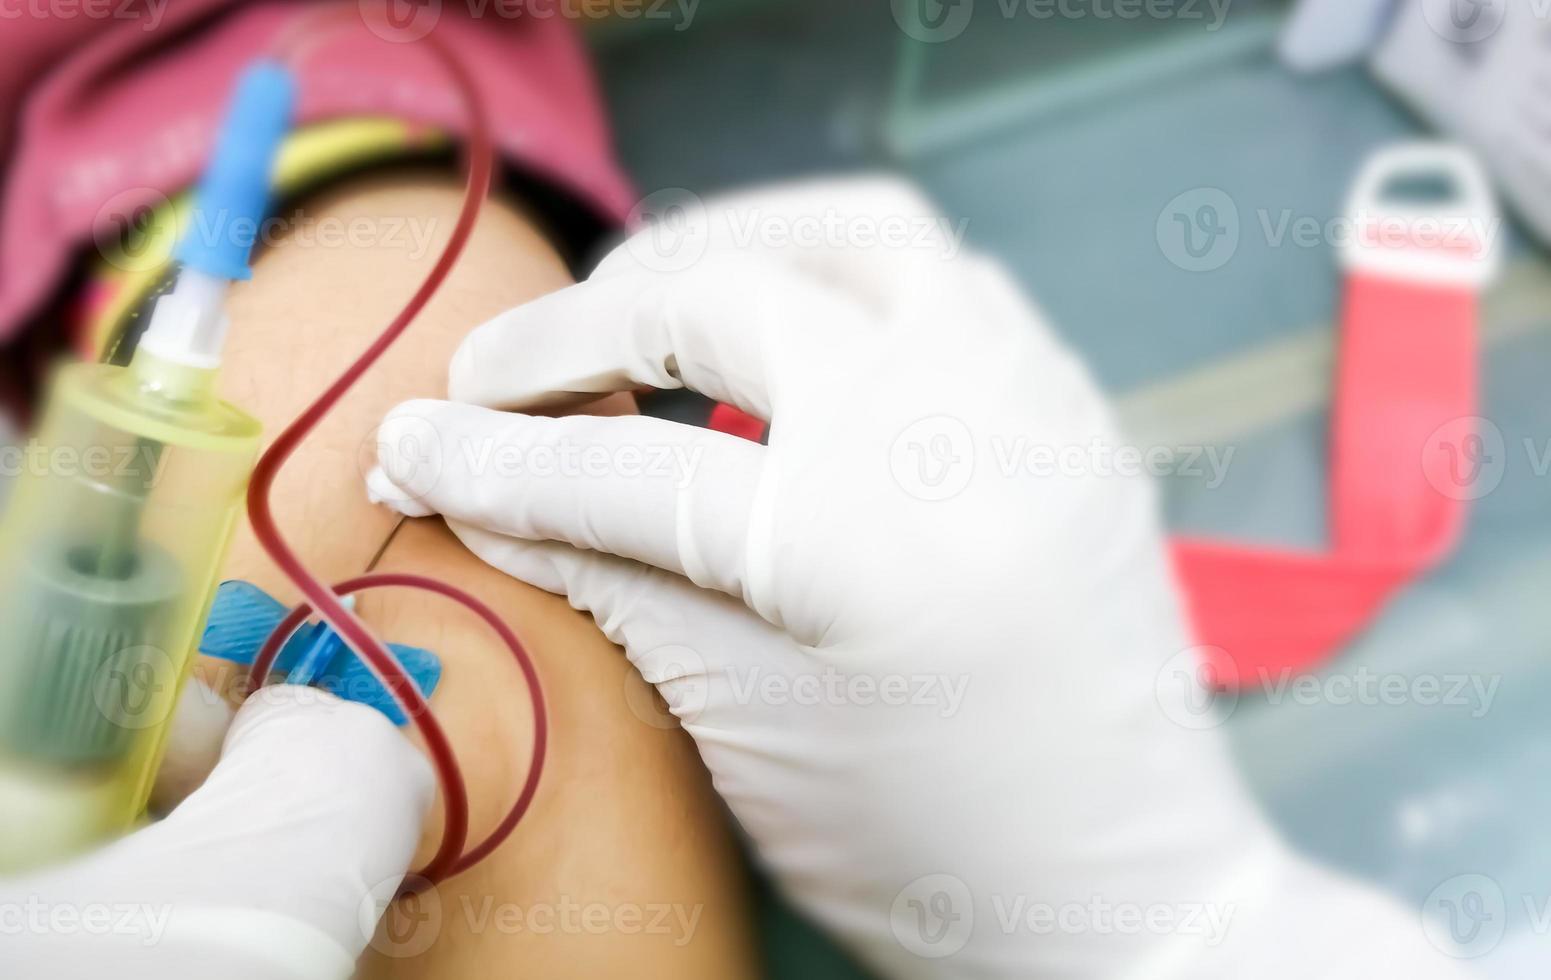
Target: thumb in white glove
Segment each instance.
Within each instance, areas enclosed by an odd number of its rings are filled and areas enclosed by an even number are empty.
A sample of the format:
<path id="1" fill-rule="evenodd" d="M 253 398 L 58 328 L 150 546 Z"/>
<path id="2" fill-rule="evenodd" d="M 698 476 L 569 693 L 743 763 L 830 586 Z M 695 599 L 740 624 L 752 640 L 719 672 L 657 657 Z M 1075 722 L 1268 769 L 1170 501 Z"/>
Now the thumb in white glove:
<path id="1" fill-rule="evenodd" d="M 371 493 L 409 513 L 439 512 L 482 559 L 589 612 L 660 692 L 696 742 L 716 784 L 788 895 L 887 977 L 1369 977 L 1399 963 L 1416 980 L 1453 972 L 1424 942 L 1419 923 L 1367 891 L 1304 866 L 1287 853 L 1239 786 L 1219 733 L 1198 728 L 1171 667 L 1192 662 L 1168 576 L 1149 483 L 1109 465 L 1124 446 L 1091 379 L 996 264 L 958 251 L 950 230 L 915 193 L 894 183 L 855 182 L 747 197 L 702 209 L 665 253 L 660 227 L 626 242 L 589 281 L 507 313 L 472 333 L 452 363 L 450 403 L 410 402 L 388 418 Z M 650 418 L 536 418 L 493 409 L 541 409 L 638 386 L 692 388 L 773 422 L 768 446 Z"/>
<path id="2" fill-rule="evenodd" d="M 0 909 L 6 912 L 0 947 L 7 975 L 58 978 L 156 978 L 204 976 L 258 980 L 330 980 L 349 976 L 412 860 L 435 785 L 429 765 L 380 713 L 313 689 L 279 686 L 257 692 L 237 714 L 217 765 L 205 783 L 164 820 L 72 865 L 0 884 Z"/>

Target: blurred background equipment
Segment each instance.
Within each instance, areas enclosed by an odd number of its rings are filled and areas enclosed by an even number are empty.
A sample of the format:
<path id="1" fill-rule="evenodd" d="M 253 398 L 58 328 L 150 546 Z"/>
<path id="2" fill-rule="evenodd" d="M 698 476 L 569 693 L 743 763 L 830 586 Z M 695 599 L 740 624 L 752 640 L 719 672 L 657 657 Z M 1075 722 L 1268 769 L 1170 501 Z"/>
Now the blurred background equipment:
<path id="1" fill-rule="evenodd" d="M 1545 5 L 1534 0 L 1405 0 L 1390 30 L 1372 57 L 1374 75 L 1431 125 L 1476 147 L 1492 168 L 1505 193 L 1543 244 L 1551 241 L 1551 59 L 1551 30 Z"/>
<path id="2" fill-rule="evenodd" d="M 1551 37 L 1544 5 L 1531 0 L 1300 0 L 1282 33 L 1279 47 L 1283 61 L 1296 70 L 1317 71 L 1343 66 L 1367 56 L 1374 76 L 1430 125 L 1475 147 L 1488 163 L 1506 194 L 1541 241 L 1551 241 L 1551 114 L 1544 97 L 1551 80 Z"/>

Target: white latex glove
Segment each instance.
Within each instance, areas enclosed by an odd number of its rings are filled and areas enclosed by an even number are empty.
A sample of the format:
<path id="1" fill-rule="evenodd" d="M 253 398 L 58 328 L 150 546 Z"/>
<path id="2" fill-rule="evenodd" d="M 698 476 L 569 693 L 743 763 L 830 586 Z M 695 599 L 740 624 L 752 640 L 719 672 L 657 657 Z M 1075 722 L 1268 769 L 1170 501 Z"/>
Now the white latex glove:
<path id="1" fill-rule="evenodd" d="M 955 252 L 949 229 L 912 190 L 884 180 L 798 188 L 727 201 L 642 233 L 615 252 L 589 281 L 504 314 L 470 335 L 451 367 L 453 403 L 409 402 L 386 421 L 372 494 L 408 513 L 441 512 L 466 544 L 489 563 L 587 610 L 657 689 L 693 737 L 721 792 L 789 897 L 889 978 L 1433 977 L 1452 973 L 1425 941 L 1418 921 L 1371 891 L 1304 865 L 1287 853 L 1240 787 L 1218 732 L 1201 727 L 1172 668 L 1190 664 L 1148 482 L 1095 467 L 1051 477 L 1003 470 L 1008 454 L 1120 444 L 1109 412 L 1087 373 L 995 262 Z M 538 418 L 492 410 L 538 408 L 640 386 L 689 387 L 774 421 L 768 447 L 653 418 Z M 886 227 L 910 229 L 882 245 Z"/>
<path id="2" fill-rule="evenodd" d="M 57 980 L 222 978 L 226 980 L 341 980 L 352 975 L 385 905 L 397 890 L 414 852 L 435 786 L 429 765 L 380 713 L 309 688 L 276 687 L 259 692 L 237 713 L 210 778 L 164 820 L 73 864 L 22 878 L 0 881 L 0 961 L 5 977 Z M 178 723 L 185 737 L 209 736 L 209 724 L 187 724 L 191 707 L 186 697 Z M 185 759 L 203 754 L 199 746 L 185 741 L 173 754 Z"/>

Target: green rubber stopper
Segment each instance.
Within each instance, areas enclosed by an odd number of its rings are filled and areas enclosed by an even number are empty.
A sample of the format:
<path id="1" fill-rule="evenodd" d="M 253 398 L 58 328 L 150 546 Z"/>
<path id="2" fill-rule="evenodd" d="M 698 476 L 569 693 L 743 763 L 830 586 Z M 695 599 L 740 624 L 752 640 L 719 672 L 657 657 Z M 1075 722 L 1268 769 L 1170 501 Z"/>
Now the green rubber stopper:
<path id="1" fill-rule="evenodd" d="M 14 753 L 37 762 L 84 766 L 120 760 L 133 746 L 137 734 L 146 728 L 150 699 L 168 696 L 158 687 L 176 679 L 166 677 L 169 652 L 155 647 L 168 615 L 179 603 L 183 577 L 175 560 L 156 545 L 142 541 L 125 546 L 122 541 L 91 544 L 58 541 L 38 549 L 27 566 L 10 600 L 18 604 L 11 620 L 20 626 L 12 640 L 28 661 L 21 665 L 23 700 L 11 713 L 4 739 Z"/>

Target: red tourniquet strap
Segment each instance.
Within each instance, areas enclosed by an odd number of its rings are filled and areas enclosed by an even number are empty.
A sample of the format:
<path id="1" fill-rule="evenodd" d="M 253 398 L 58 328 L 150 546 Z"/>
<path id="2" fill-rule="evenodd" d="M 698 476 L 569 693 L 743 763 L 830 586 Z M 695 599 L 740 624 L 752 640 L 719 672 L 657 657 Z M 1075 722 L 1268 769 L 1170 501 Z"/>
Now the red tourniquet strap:
<path id="1" fill-rule="evenodd" d="M 1320 553 L 1238 546 L 1225 542 L 1177 539 L 1172 552 L 1207 666 L 1220 686 L 1253 688 L 1320 664 L 1354 637 L 1397 589 L 1438 562 L 1455 547 L 1462 531 L 1471 474 L 1459 470 L 1476 408 L 1477 302 L 1475 289 L 1403 282 L 1358 273 L 1347 282 L 1330 435 L 1330 549 Z"/>
<path id="2" fill-rule="evenodd" d="M 708 423 L 710 429 L 757 442 L 762 440 L 766 429 L 765 422 L 728 404 L 717 404 L 713 410 Z"/>
<path id="3" fill-rule="evenodd" d="M 1432 286 L 1356 272 L 1348 281 L 1341 327 L 1331 431 L 1330 550 L 1320 553 L 1187 538 L 1173 540 L 1173 558 L 1205 665 L 1216 685 L 1252 689 L 1313 667 L 1332 656 L 1370 621 L 1394 592 L 1447 555 L 1460 540 L 1471 477 L 1466 441 L 1472 437 L 1477 391 L 1477 296 L 1475 288 Z M 758 440 L 765 423 L 729 406 L 718 405 L 710 422 L 712 429 Z"/>

